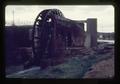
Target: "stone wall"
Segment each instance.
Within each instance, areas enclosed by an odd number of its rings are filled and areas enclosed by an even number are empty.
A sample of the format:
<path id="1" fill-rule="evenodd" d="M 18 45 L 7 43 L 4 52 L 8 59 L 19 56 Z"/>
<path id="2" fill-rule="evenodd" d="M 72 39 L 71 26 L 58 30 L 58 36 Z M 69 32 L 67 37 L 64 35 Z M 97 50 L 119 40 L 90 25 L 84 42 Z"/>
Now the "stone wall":
<path id="1" fill-rule="evenodd" d="M 19 48 L 24 47 L 31 47 L 31 42 L 29 38 L 29 28 L 25 27 L 6 27 L 4 31 L 4 48 L 6 60 L 6 65 L 11 65 L 20 64 L 21 63 L 19 59 L 18 59 L 20 54 L 18 53 L 20 52 L 19 49 Z"/>

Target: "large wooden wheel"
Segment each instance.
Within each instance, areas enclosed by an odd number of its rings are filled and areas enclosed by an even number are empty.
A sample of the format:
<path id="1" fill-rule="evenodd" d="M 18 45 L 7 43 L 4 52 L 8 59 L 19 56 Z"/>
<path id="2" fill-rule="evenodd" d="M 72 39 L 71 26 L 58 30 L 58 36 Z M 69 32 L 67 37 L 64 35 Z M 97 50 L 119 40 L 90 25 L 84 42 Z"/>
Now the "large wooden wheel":
<path id="1" fill-rule="evenodd" d="M 36 60 L 40 61 L 40 59 L 43 60 L 41 59 L 45 59 L 49 57 L 52 58 L 50 57 L 54 56 L 55 50 L 55 40 L 56 32 L 55 34 L 56 28 L 56 21 L 54 15 L 54 13 L 50 10 L 48 11 L 47 11 L 45 15 L 41 15 L 44 13 L 42 11 L 37 17 L 34 24 L 32 34 L 32 45 L 34 57 Z"/>

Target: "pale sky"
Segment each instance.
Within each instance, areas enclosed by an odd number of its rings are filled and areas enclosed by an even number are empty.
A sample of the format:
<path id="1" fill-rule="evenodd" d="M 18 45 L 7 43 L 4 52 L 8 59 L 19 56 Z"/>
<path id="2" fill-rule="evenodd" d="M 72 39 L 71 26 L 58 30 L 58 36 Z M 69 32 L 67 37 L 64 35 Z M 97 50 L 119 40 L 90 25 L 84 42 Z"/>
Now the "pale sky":
<path id="1" fill-rule="evenodd" d="M 114 32 L 114 7 L 111 5 L 8 5 L 7 7 L 6 5 L 5 12 L 5 24 L 6 26 L 14 24 L 13 23 L 13 10 L 14 12 L 14 21 L 15 25 L 33 25 L 35 20 L 35 19 L 40 12 L 45 9 L 55 8 L 61 10 L 65 17 L 73 20 L 86 20 L 88 18 L 97 18 L 97 31 L 100 32 Z"/>

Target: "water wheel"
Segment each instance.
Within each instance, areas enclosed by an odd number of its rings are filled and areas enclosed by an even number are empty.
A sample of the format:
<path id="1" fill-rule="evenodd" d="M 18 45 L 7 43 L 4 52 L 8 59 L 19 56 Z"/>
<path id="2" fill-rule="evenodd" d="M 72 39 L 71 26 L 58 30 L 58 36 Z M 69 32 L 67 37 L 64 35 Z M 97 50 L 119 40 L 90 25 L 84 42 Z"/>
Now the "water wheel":
<path id="1" fill-rule="evenodd" d="M 34 23 L 32 34 L 32 45 L 34 57 L 36 61 L 35 62 L 39 64 L 40 60 L 41 58 L 41 60 L 46 59 L 50 57 L 50 58 L 54 56 L 55 52 L 55 44 L 56 28 L 56 22 L 55 15 L 59 15 L 59 16 L 61 15 L 62 17 L 62 13 L 58 10 L 53 9 L 53 10 L 51 9 L 49 10 L 44 10 L 39 14 L 38 15 Z"/>

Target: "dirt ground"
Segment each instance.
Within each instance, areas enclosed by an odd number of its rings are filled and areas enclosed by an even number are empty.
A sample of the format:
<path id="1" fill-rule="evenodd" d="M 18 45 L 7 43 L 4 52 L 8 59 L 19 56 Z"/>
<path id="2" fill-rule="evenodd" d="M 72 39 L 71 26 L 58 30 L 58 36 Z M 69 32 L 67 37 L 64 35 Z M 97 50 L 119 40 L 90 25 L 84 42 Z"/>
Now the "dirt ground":
<path id="1" fill-rule="evenodd" d="M 91 71 L 86 72 L 84 76 L 82 77 L 85 78 L 113 78 L 114 76 L 114 67 L 115 69 L 114 64 L 114 58 L 113 57 L 111 58 L 106 60 L 100 61 L 102 62 L 97 63 L 91 67 Z"/>
<path id="2" fill-rule="evenodd" d="M 50 66 L 47 68 L 43 70 L 34 67 L 26 71 L 20 71 L 15 73 L 9 74 L 11 75 L 6 75 L 7 78 L 34 78 L 32 79 L 37 78 L 66 78 L 64 79 L 69 78 L 73 78 L 71 79 L 75 78 L 79 79 L 84 78 L 113 78 L 114 76 L 114 46 L 112 45 L 105 44 L 101 44 L 98 49 L 94 50 L 94 53 L 92 49 L 92 52 L 90 49 L 90 53 L 91 51 L 92 53 L 82 54 L 84 55 L 80 54 L 76 56 L 73 56 L 71 57 L 61 64 L 54 66 Z"/>

